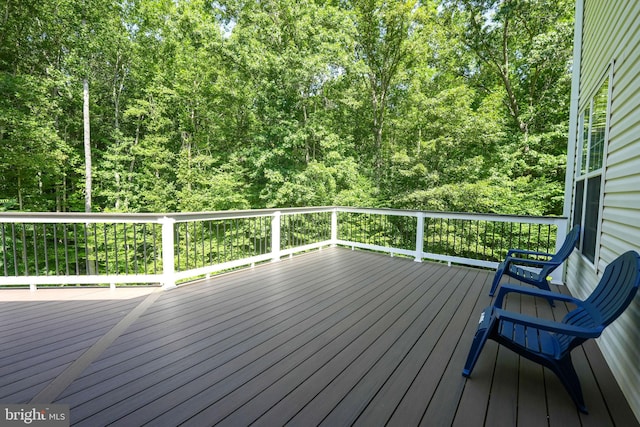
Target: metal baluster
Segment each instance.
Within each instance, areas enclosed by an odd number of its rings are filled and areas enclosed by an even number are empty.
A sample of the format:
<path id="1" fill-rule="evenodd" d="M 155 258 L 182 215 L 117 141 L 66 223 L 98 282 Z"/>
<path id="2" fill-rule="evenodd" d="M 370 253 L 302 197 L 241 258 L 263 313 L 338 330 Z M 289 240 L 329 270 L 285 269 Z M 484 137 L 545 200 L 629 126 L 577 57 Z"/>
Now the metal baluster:
<path id="1" fill-rule="evenodd" d="M 158 248 L 157 244 L 156 233 L 156 223 L 152 224 L 153 245 L 153 261 L 154 265 L 153 274 L 157 274 L 157 261 L 158 255 L 156 247 L 157 248 Z"/>
<path id="2" fill-rule="evenodd" d="M 242 226 L 243 224 L 242 231 L 242 242 L 241 253 L 241 257 L 246 257 L 248 254 L 248 252 L 245 252 L 247 246 L 246 241 L 246 237 L 245 226 L 248 220 L 246 219 L 242 219 Z"/>
<path id="3" fill-rule="evenodd" d="M 468 239 L 468 227 L 466 227 L 471 225 L 471 223 L 470 222 L 462 219 L 460 219 L 462 231 L 460 236 L 461 244 L 460 255 L 465 256 L 467 255 L 470 250 Z"/>
<path id="4" fill-rule="evenodd" d="M 124 274 L 129 274 L 129 249 L 127 246 L 127 223 L 122 223 L 123 242 L 124 248 L 123 252 L 124 258 Z M 118 261 L 118 224 L 113 224 L 113 250 L 115 254 L 115 265 L 114 274 L 120 274 L 120 264 Z"/>
<path id="5" fill-rule="evenodd" d="M 470 255 L 472 251 L 471 249 L 471 245 L 473 229 L 473 222 L 471 221 L 464 221 L 468 224 L 468 228 L 466 237 L 467 252 L 466 256 Z"/>
<path id="6" fill-rule="evenodd" d="M 134 270 L 134 274 L 139 274 L 138 261 L 138 253 L 137 232 L 137 228 L 138 224 L 134 223 L 132 224 L 133 230 L 133 254 Z"/>
<path id="7" fill-rule="evenodd" d="M 17 276 L 19 275 L 18 263 L 17 250 L 17 245 L 15 229 L 15 223 L 11 223 L 12 235 L 12 243 L 13 255 L 14 271 L 14 275 Z"/>
<path id="8" fill-rule="evenodd" d="M 0 225 L 1 229 L 2 247 L 3 261 L 4 277 L 8 276 L 7 259 L 7 248 L 5 232 L 5 222 Z"/>
<path id="9" fill-rule="evenodd" d="M 226 227 L 227 229 L 226 223 L 227 225 L 226 220 L 224 220 L 222 221 L 223 227 L 223 262 L 226 261 L 227 261 L 227 234 Z"/>
<path id="10" fill-rule="evenodd" d="M 84 222 L 83 227 L 84 232 L 85 254 L 85 265 L 87 275 L 90 272 L 89 259 L 88 233 L 87 230 L 88 224 Z M 55 223 L 54 225 L 54 243 L 55 241 Z M 57 266 L 56 268 L 56 275 L 57 273 Z"/>
<path id="11" fill-rule="evenodd" d="M 271 227 L 272 219 L 271 217 L 265 217 L 263 221 L 262 232 L 264 236 L 264 240 L 263 253 L 268 253 L 271 246 L 271 236 L 270 231 Z"/>
<path id="12" fill-rule="evenodd" d="M 360 230 L 360 239 L 358 240 L 361 240 L 365 243 L 370 243 L 365 239 L 369 236 L 368 231 L 369 222 L 370 214 L 362 214 L 363 222 L 363 226 Z"/>
<path id="13" fill-rule="evenodd" d="M 259 217 L 255 217 L 257 218 L 252 218 L 251 223 L 252 223 L 253 231 L 252 236 L 253 234 L 252 249 L 252 253 L 254 256 L 258 254 L 260 250 L 257 250 L 257 227 L 256 225 Z"/>
<path id="14" fill-rule="evenodd" d="M 216 244 L 217 250 L 216 248 L 217 262 L 215 263 L 219 264 L 220 262 L 220 234 L 219 230 L 220 226 L 220 221 L 216 221 Z"/>
<path id="15" fill-rule="evenodd" d="M 66 223 L 63 223 L 64 254 L 65 272 L 66 275 L 69 276 L 69 268 L 68 249 L 68 242 L 67 231 L 67 227 Z"/>
<path id="16" fill-rule="evenodd" d="M 299 237 L 296 232 L 297 225 L 298 221 L 297 215 L 296 214 L 289 216 L 289 227 L 291 236 L 289 248 L 294 247 L 298 244 L 299 244 Z"/>
<path id="17" fill-rule="evenodd" d="M 484 260 L 488 260 L 487 253 L 486 254 L 487 247 L 486 242 L 487 244 L 487 221 L 485 220 L 486 221 L 482 221 L 483 226 L 482 233 L 482 248 L 483 258 Z M 478 240 L 480 240 L 480 238 L 478 235 Z"/>
<path id="18" fill-rule="evenodd" d="M 99 265 L 97 252 L 98 250 L 98 240 L 97 236 L 98 232 L 96 223 L 93 223 L 93 229 L 94 251 L 94 269 L 93 273 L 97 275 L 99 271 Z"/>
<path id="19" fill-rule="evenodd" d="M 201 240 L 202 258 L 202 267 L 206 266 L 206 262 L 205 255 L 206 257 L 205 246 L 205 222 L 201 220 L 201 237 L 200 242 Z"/>
<path id="20" fill-rule="evenodd" d="M 174 231 L 174 243 L 175 253 L 177 256 L 177 264 L 175 268 L 175 271 L 181 271 L 180 268 L 180 235 L 179 230 L 180 226 L 179 223 L 175 224 Z"/>
<path id="21" fill-rule="evenodd" d="M 103 226 L 104 245 L 105 265 L 105 274 L 109 274 L 110 271 L 109 268 L 108 251 L 109 253 L 108 234 L 108 224 L 104 223 Z M 126 259 L 126 231 L 125 229 L 125 261 Z M 117 241 L 114 241 L 114 245 L 117 252 Z M 113 225 L 114 229 L 118 230 L 117 229 L 117 223 Z M 117 272 L 117 265 L 116 267 L 116 274 Z M 128 274 L 128 271 L 125 272 Z"/>
<path id="22" fill-rule="evenodd" d="M 237 219 L 233 219 L 232 221 L 231 219 L 231 225 L 232 229 L 230 233 L 230 254 L 231 260 L 234 260 L 234 246 L 237 241 L 237 229 L 238 231 Z"/>
<path id="23" fill-rule="evenodd" d="M 263 242 L 262 253 L 264 254 L 268 253 L 268 249 L 270 246 L 270 234 L 268 230 L 270 229 L 271 225 L 270 217 L 261 217 L 261 232 L 264 237 Z"/>
<path id="24" fill-rule="evenodd" d="M 175 235 L 174 237 L 175 253 L 177 257 L 176 271 L 181 271 L 180 268 L 180 235 L 179 231 L 180 225 L 179 223 L 175 224 L 174 231 Z"/>
<path id="25" fill-rule="evenodd" d="M 189 270 L 189 237 L 188 222 L 185 222 L 185 249 L 185 269 Z"/>
<path id="26" fill-rule="evenodd" d="M 143 223 L 142 225 L 143 239 L 143 247 L 144 275 L 148 274 L 148 269 L 147 238 L 147 223 Z"/>
<path id="27" fill-rule="evenodd" d="M 53 234 L 54 250 L 55 270 L 56 277 L 59 273 L 59 266 L 58 245 L 57 232 L 58 224 L 53 223 Z"/>
<path id="28" fill-rule="evenodd" d="M 290 220 L 289 225 L 290 229 L 291 237 L 290 247 L 294 247 L 299 244 L 299 237 L 296 232 L 297 225 L 298 221 L 297 214 L 296 216 L 295 214 L 290 216 Z"/>
<path id="29" fill-rule="evenodd" d="M 36 276 L 39 276 L 39 261 L 37 245 L 37 225 L 33 222 L 31 225 L 33 229 L 33 248 L 34 252 L 35 272 Z"/>
<path id="30" fill-rule="evenodd" d="M 431 246 L 429 242 L 431 238 L 432 233 L 431 218 L 426 216 L 424 218 L 424 226 L 425 230 L 424 237 L 424 248 L 425 252 L 430 252 L 431 250 Z"/>
<path id="31" fill-rule="evenodd" d="M 235 219 L 234 239 L 233 240 L 234 243 L 232 247 L 236 249 L 236 254 L 234 259 L 241 258 L 243 254 L 238 254 L 237 251 L 239 249 L 240 243 L 240 236 L 239 238 L 240 230 L 240 219 Z"/>
<path id="32" fill-rule="evenodd" d="M 80 263 L 79 241 L 78 232 L 78 224 L 74 222 L 73 227 L 73 235 L 74 240 L 73 244 L 74 248 L 75 266 L 75 273 L 76 275 L 80 275 L 81 273 L 79 265 Z"/>
<path id="33" fill-rule="evenodd" d="M 26 239 L 26 233 L 25 224 L 21 222 L 21 233 L 22 251 L 22 255 L 24 267 L 25 271 L 24 270 L 24 275 L 27 276 L 29 275 L 28 268 L 27 250 Z"/>
<path id="34" fill-rule="evenodd" d="M 213 235 L 212 230 L 212 220 L 208 221 L 209 237 L 209 265 L 212 265 L 213 263 L 213 258 L 212 239 Z"/>
<path id="35" fill-rule="evenodd" d="M 197 261 L 198 261 L 197 250 L 198 239 L 197 232 L 197 221 L 193 221 L 193 237 L 194 251 L 193 256 L 194 268 L 198 268 Z"/>

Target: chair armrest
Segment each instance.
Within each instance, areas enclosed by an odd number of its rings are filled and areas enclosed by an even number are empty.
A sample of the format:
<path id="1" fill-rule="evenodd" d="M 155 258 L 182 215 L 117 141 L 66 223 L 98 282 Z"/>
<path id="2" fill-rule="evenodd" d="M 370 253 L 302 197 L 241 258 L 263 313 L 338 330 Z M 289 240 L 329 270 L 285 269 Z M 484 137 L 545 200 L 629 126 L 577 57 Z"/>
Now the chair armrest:
<path id="1" fill-rule="evenodd" d="M 533 251 L 518 249 L 509 249 L 507 254 L 507 258 L 508 257 L 514 254 L 529 255 L 543 256 L 548 257 L 550 258 L 554 256 L 554 254 L 547 253 L 545 252 Z"/>
<path id="2" fill-rule="evenodd" d="M 559 333 L 584 338 L 596 338 L 600 336 L 604 327 L 586 328 L 554 321 L 521 314 L 508 311 L 499 308 L 494 310 L 494 315 L 497 320 L 511 322 L 520 325 L 533 327 L 551 332 Z"/>
<path id="3" fill-rule="evenodd" d="M 507 283 L 502 285 L 501 286 L 495 300 L 493 306 L 498 308 L 502 308 L 504 298 L 509 292 L 513 292 L 521 294 L 527 295 L 560 301 L 569 302 L 577 305 L 582 306 L 583 301 L 569 295 L 561 294 L 556 292 L 552 292 L 541 289 L 516 285 L 514 284 Z"/>
<path id="4" fill-rule="evenodd" d="M 531 259 L 514 257 L 508 256 L 505 260 L 505 268 L 510 264 L 518 264 L 523 265 L 521 264 L 540 265 L 557 265 L 558 263 L 556 262 L 540 260 Z"/>

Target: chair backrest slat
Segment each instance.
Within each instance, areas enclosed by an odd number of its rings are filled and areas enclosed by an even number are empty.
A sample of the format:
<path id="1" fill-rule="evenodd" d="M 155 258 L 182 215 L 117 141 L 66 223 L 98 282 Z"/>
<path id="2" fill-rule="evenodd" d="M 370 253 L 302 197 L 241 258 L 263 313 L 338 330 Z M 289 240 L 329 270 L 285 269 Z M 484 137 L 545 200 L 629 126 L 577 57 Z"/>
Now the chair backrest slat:
<path id="1" fill-rule="evenodd" d="M 567 235 L 561 247 L 555 255 L 551 258 L 550 262 L 559 264 L 565 261 L 569 256 L 573 250 L 578 240 L 580 233 L 580 226 L 576 224 L 572 229 Z"/>
<path id="2" fill-rule="evenodd" d="M 577 326 L 593 328 L 598 327 L 604 328 L 615 320 L 628 306 L 636 295 L 640 281 L 640 258 L 636 252 L 628 251 L 612 262 L 607 266 L 601 279 L 591 295 L 584 301 L 589 310 L 581 307 L 574 309 L 564 317 L 563 323 Z M 563 352 L 570 350 L 586 341 L 582 338 L 562 335 L 557 335 Z"/>

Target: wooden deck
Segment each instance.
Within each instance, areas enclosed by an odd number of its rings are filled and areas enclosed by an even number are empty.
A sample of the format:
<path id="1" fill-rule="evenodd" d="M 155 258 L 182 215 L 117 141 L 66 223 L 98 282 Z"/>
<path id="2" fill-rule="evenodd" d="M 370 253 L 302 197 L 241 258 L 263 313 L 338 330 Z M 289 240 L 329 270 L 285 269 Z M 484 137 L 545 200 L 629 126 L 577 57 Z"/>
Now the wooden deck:
<path id="1" fill-rule="evenodd" d="M 96 293 L 94 297 L 67 299 L 65 295 L 76 290 L 60 290 L 58 299 L 25 291 L 0 291 L 0 403 L 61 403 L 70 405 L 72 424 L 87 426 L 115 425 L 130 426 L 280 425 L 445 426 L 635 426 L 637 422 L 593 341 L 573 352 L 590 415 L 580 415 L 554 375 L 489 341 L 470 379 L 466 380 L 460 375 L 481 310 L 492 301 L 487 295 L 493 273 L 476 269 L 455 267 L 338 248 L 333 248 L 217 277 L 170 291 L 149 290 L 123 298 L 126 289 Z M 564 307 L 550 308 L 546 301 L 510 298 L 507 308 L 561 318 Z"/>

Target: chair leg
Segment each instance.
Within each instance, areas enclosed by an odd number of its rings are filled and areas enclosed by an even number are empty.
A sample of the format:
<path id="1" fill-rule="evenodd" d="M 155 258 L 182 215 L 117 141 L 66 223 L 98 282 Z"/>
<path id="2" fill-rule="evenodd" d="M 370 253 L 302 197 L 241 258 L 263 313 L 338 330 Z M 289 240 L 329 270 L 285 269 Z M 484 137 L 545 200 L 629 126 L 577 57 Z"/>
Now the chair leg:
<path id="1" fill-rule="evenodd" d="M 547 281 L 546 277 L 541 280 L 540 280 L 537 285 L 538 288 L 551 292 L 551 291 L 548 280 Z M 555 302 L 553 298 L 548 298 L 549 303 L 552 308 L 555 307 Z"/>
<path id="2" fill-rule="evenodd" d="M 499 265 L 499 266 L 495 274 L 489 295 L 490 297 L 494 296 L 494 294 L 501 280 L 504 270 L 505 266 L 504 262 Z"/>
<path id="3" fill-rule="evenodd" d="M 494 319 L 492 315 L 493 311 L 493 306 L 488 307 L 482 312 L 478 328 L 476 332 L 470 349 L 467 358 L 462 374 L 464 377 L 469 377 L 489 336 L 490 330 Z"/>
<path id="4" fill-rule="evenodd" d="M 569 354 L 555 364 L 553 370 L 562 383 L 574 402 L 577 408 L 583 413 L 588 414 L 583 395 L 579 379 L 571 360 L 570 354 Z"/>

